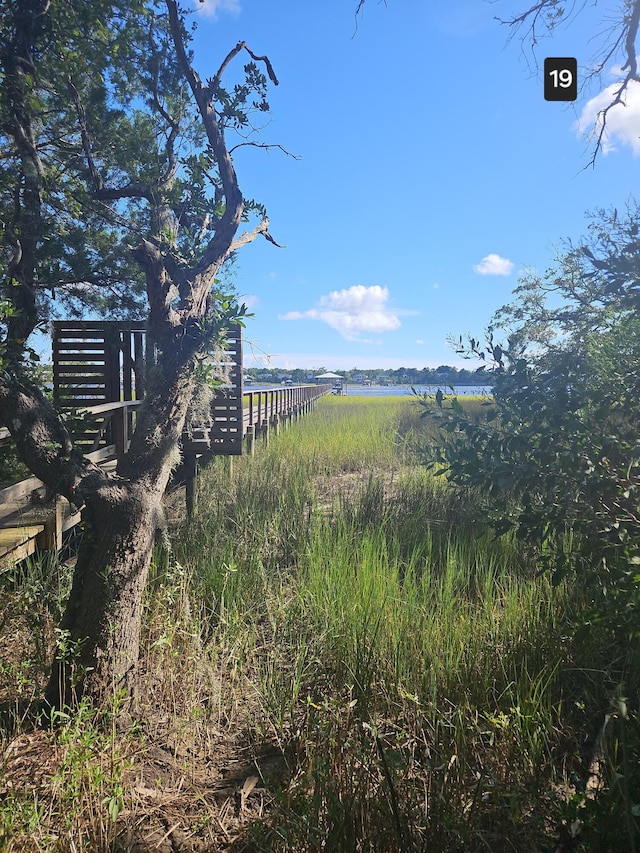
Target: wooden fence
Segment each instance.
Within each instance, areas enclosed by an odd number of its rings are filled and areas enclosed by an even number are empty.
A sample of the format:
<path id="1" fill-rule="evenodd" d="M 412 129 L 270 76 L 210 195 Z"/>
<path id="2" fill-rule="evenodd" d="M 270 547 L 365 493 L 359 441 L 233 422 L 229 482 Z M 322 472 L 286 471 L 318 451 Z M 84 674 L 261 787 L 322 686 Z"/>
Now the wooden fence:
<path id="1" fill-rule="evenodd" d="M 215 455 L 240 455 L 246 442 L 247 453 L 254 454 L 256 436 L 262 435 L 268 441 L 270 431 L 277 431 L 311 410 L 319 398 L 331 392 L 331 385 L 308 385 L 248 392 L 243 395 L 239 407 L 230 394 L 225 405 L 217 395 L 212 406 L 211 423 L 208 427 L 194 428 L 183 434 L 182 443 L 188 512 L 192 512 L 195 500 L 198 465 Z M 53 550 L 61 548 L 63 534 L 81 521 L 81 514 L 60 497 L 54 497 L 48 502 L 44 484 L 34 476 L 0 490 L 0 565 L 19 561 L 39 549 Z M 136 411 L 142 403 L 141 399 L 98 403 L 80 411 L 86 431 L 80 438 L 88 458 L 99 464 L 115 466 L 119 458 L 127 451 L 131 430 L 135 428 Z M 0 428 L 0 447 L 12 442 L 8 430 Z M 230 406 L 234 410 L 239 426 L 235 427 L 229 417 Z"/>
<path id="2" fill-rule="evenodd" d="M 138 323 L 113 321 L 54 321 L 52 325 L 52 342 L 54 397 L 58 404 L 67 408 L 89 407 L 105 403 L 126 400 L 141 400 L 144 396 L 145 325 L 142 321 Z"/>
<path id="3" fill-rule="evenodd" d="M 196 485 L 198 465 L 215 455 L 238 455 L 242 453 L 245 441 L 247 452 L 252 456 L 254 452 L 256 436 L 262 435 L 267 442 L 271 431 L 278 432 L 282 425 L 287 426 L 294 420 L 312 410 L 316 402 L 321 396 L 331 393 L 331 385 L 301 385 L 301 386 L 252 391 L 243 394 L 242 402 L 241 441 L 233 451 L 225 450 L 220 453 L 220 426 L 215 423 L 216 412 L 219 398 L 213 401 L 212 412 L 214 423 L 211 428 L 195 429 L 184 435 L 182 441 L 187 510 L 189 515 L 193 511 L 196 498 Z M 224 425 L 222 429 L 229 429 Z"/>

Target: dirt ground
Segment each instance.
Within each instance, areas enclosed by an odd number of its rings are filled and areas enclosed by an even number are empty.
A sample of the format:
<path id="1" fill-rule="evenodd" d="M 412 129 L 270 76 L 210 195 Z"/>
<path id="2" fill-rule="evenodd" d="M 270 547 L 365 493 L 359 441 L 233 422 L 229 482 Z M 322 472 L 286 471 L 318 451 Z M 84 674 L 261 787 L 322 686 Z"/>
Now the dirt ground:
<path id="1" fill-rule="evenodd" d="M 114 733 L 99 733 L 90 725 L 84 733 L 64 725 L 57 730 L 32 724 L 29 718 L 30 699 L 42 694 L 55 641 L 55 620 L 41 600 L 37 584 L 25 599 L 24 590 L 3 592 L 0 598 L 0 853 L 32 853 L 36 851 L 74 851 L 112 850 L 118 853 L 208 853 L 251 850 L 249 826 L 264 817 L 288 772 L 282 751 L 274 744 L 256 741 L 250 721 L 258 713 L 257 702 L 245 686 L 241 702 L 223 703 L 220 697 L 239 690 L 237 675 L 222 662 L 215 669 L 203 656 L 197 667 L 191 660 L 189 678 L 197 678 L 197 706 L 188 707 L 188 698 L 169 695 L 181 685 L 167 670 L 161 673 L 162 659 L 146 654 L 147 669 L 141 671 L 141 703 L 132 725 Z M 113 791 L 95 768 L 102 770 L 106 779 L 113 778 L 113 752 L 117 750 L 124 798 L 115 824 L 106 819 L 105 795 Z M 32 832 L 5 830 L 16 801 L 38 804 L 40 818 L 33 821 Z M 168 494 L 166 512 L 170 526 L 181 522 L 185 514 L 184 488 Z M 58 825 L 66 813 L 75 830 L 63 832 Z M 64 802 L 74 784 L 80 787 L 73 805 Z M 85 847 L 87 837 L 96 838 L 95 846 Z M 84 823 L 85 841 L 80 840 Z"/>

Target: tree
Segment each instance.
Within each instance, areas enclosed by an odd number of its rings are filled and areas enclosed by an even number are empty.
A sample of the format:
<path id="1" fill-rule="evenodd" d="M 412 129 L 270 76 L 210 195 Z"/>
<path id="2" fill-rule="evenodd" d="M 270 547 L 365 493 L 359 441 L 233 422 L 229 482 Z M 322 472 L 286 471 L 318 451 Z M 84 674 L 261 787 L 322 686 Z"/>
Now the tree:
<path id="1" fill-rule="evenodd" d="M 507 17 L 496 16 L 496 20 L 512 29 L 509 39 L 520 37 L 524 53 L 530 53 L 534 67 L 537 71 L 537 48 L 542 38 L 553 34 L 561 25 L 568 25 L 587 9 L 602 5 L 603 11 L 601 19 L 595 27 L 594 40 L 598 46 L 596 54 L 589 64 L 590 71 L 584 83 L 599 79 L 607 66 L 619 68 L 621 73 L 620 79 L 611 87 L 609 100 L 598 113 L 593 135 L 594 145 L 588 165 L 594 165 L 606 139 L 608 116 L 615 107 L 626 106 L 626 99 L 631 83 L 640 82 L 640 72 L 638 66 L 638 40 L 640 24 L 640 0 L 624 0 L 616 10 L 595 0 L 591 4 L 585 0 L 575 3 L 564 3 L 559 0 L 539 0 L 520 12 Z M 358 0 L 355 9 L 356 22 L 367 0 Z M 502 0 L 490 0 L 496 4 Z"/>
<path id="2" fill-rule="evenodd" d="M 626 98 L 632 83 L 640 82 L 640 73 L 638 67 L 638 37 L 640 22 L 640 0 L 624 0 L 617 9 L 603 8 L 602 18 L 594 35 L 597 51 L 590 65 L 591 70 L 585 82 L 598 80 L 607 67 L 619 67 L 620 79 L 611 87 L 608 101 L 598 114 L 593 136 L 594 145 L 589 165 L 594 165 L 606 139 L 607 123 L 611 110 L 619 106 L 626 106 Z M 561 25 L 569 24 L 588 8 L 599 6 L 597 2 L 589 3 L 565 4 L 557 0 L 540 0 L 518 14 L 506 18 L 496 17 L 500 22 L 508 26 L 512 32 L 511 37 L 519 36 L 524 46 L 528 46 L 536 66 L 536 49 L 542 37 L 553 34 Z"/>
<path id="3" fill-rule="evenodd" d="M 3 308 L 0 383 L 0 419 L 10 430 L 20 455 L 32 471 L 52 489 L 84 509 L 85 529 L 68 601 L 60 629 L 68 655 L 59 653 L 53 665 L 45 700 L 54 709 L 75 703 L 84 694 L 101 704 L 115 692 L 134 698 L 142 599 L 166 485 L 179 456 L 178 447 L 200 366 L 230 321 L 241 319 L 244 311 L 218 284 L 219 270 L 235 251 L 261 234 L 271 241 L 265 209 L 243 199 L 226 136 L 239 135 L 238 145 L 251 144 L 254 117 L 267 111 L 267 76 L 277 85 L 271 63 L 240 42 L 225 56 L 215 76 L 203 82 L 192 65 L 186 16 L 175 0 L 97 0 L 1 0 L 0 5 L 0 140 L 5 166 L 0 173 L 0 213 L 4 254 L 0 294 Z M 157 355 L 130 448 L 112 475 L 89 462 L 74 445 L 64 422 L 31 376 L 29 337 L 49 317 L 55 295 L 83 310 L 111 311 L 115 301 L 147 317 L 148 335 Z M 242 78 L 230 86 L 225 82 L 238 55 L 249 55 Z M 254 213 L 256 226 L 239 235 L 240 225 Z"/>
<path id="4" fill-rule="evenodd" d="M 447 436 L 434 455 L 457 488 L 476 488 L 487 517 L 498 534 L 513 529 L 522 540 L 532 543 L 557 575 L 575 569 L 598 590 L 593 615 L 606 620 L 607 626 L 628 633 L 639 633 L 640 584 L 640 374 L 640 325 L 636 271 L 640 262 L 640 206 L 634 204 L 621 219 L 615 211 L 600 211 L 592 220 L 588 237 L 577 245 L 569 245 L 543 278 L 531 273 L 520 282 L 514 302 L 499 311 L 489 327 L 486 345 L 474 340 L 459 349 L 489 362 L 494 375 L 494 404 L 486 403 L 484 417 L 471 417 L 456 400 L 437 409 L 424 400 L 425 413 L 437 416 Z M 505 339 L 498 343 L 498 330 L 504 330 Z"/>

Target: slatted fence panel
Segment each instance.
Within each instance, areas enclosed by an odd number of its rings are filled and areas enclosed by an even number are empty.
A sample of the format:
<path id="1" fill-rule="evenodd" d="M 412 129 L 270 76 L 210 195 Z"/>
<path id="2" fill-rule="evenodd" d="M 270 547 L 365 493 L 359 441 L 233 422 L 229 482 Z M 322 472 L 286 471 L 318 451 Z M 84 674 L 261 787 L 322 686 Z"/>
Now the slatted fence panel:
<path id="1" fill-rule="evenodd" d="M 227 368 L 229 376 L 229 384 L 217 391 L 212 404 L 212 425 L 209 433 L 211 448 L 216 455 L 241 455 L 243 451 L 244 426 L 243 419 L 243 372 L 242 327 L 234 325 L 229 328 L 227 335 L 225 356 L 222 364 Z"/>
<path id="2" fill-rule="evenodd" d="M 59 403 L 67 407 L 80 408 L 110 402 L 140 399 L 144 396 L 143 379 L 144 345 L 145 325 L 141 323 L 110 321 L 53 321 L 53 353 L 54 395 Z"/>
<path id="3" fill-rule="evenodd" d="M 54 396 L 64 407 L 80 409 L 105 403 L 142 399 L 144 395 L 144 379 L 143 372 L 145 341 L 144 325 L 114 321 L 54 321 L 53 329 Z M 211 428 L 193 429 L 186 443 L 194 440 L 208 444 L 212 453 L 223 455 L 241 455 L 243 450 L 243 397 L 242 327 L 233 324 L 227 332 L 226 351 L 221 363 L 229 378 L 228 383 L 216 392 L 211 411 Z M 112 443 L 113 437 L 110 423 L 101 431 L 99 421 L 80 442 L 92 450 Z"/>
<path id="4" fill-rule="evenodd" d="M 144 396 L 143 372 L 144 364 L 145 324 L 115 321 L 54 321 L 52 332 L 54 396 L 60 406 L 71 409 L 84 409 L 106 403 L 139 400 Z M 76 442 L 86 453 L 113 444 L 115 437 L 110 417 L 95 419 L 85 426 L 79 425 L 73 430 Z M 133 427 L 133 413 L 127 413 L 129 432 Z"/>

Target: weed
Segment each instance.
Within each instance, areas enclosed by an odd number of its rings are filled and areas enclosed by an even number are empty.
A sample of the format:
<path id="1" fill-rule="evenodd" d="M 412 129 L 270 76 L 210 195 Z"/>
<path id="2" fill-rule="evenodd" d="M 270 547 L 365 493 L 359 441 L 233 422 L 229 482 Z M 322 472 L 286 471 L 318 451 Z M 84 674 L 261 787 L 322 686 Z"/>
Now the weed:
<path id="1" fill-rule="evenodd" d="M 257 851 L 510 851 L 638 849 L 638 648 L 619 646 L 595 626 L 589 637 L 576 637 L 572 630 L 590 597 L 570 578 L 554 586 L 539 568 L 542 557 L 509 536 L 496 540 L 483 533 L 473 493 L 454 499 L 445 479 L 419 466 L 419 447 L 433 438 L 412 399 L 331 398 L 320 401 L 313 415 L 273 439 L 253 457 L 236 459 L 232 478 L 223 460 L 216 460 L 201 474 L 198 510 L 174 535 L 174 560 L 158 554 L 145 597 L 137 726 L 122 737 L 113 723 L 122 697 L 114 695 L 113 713 L 98 715 L 82 702 L 75 717 L 59 716 L 57 730 L 7 740 L 0 784 L 0 849 L 106 851 L 132 846 L 141 826 L 157 846 L 180 824 L 214 851 L 236 836 L 248 841 L 242 827 L 254 819 L 249 834 Z M 61 568 L 34 565 L 7 579 L 0 623 L 2 689 L 8 698 L 37 696 L 46 662 L 55 649 L 54 619 L 68 579 Z M 161 789 L 174 791 L 176 820 L 151 827 Z M 206 780 L 214 773 L 217 787 L 242 754 L 250 766 L 228 783 L 229 793 L 220 801 Z M 34 781 L 20 775 L 30 749 L 43 771 Z M 58 635 L 58 653 L 74 656 L 63 635 Z M 269 772 L 261 754 L 276 755 L 277 770 Z M 11 646 L 8 636 L 20 637 L 20 649 Z"/>

